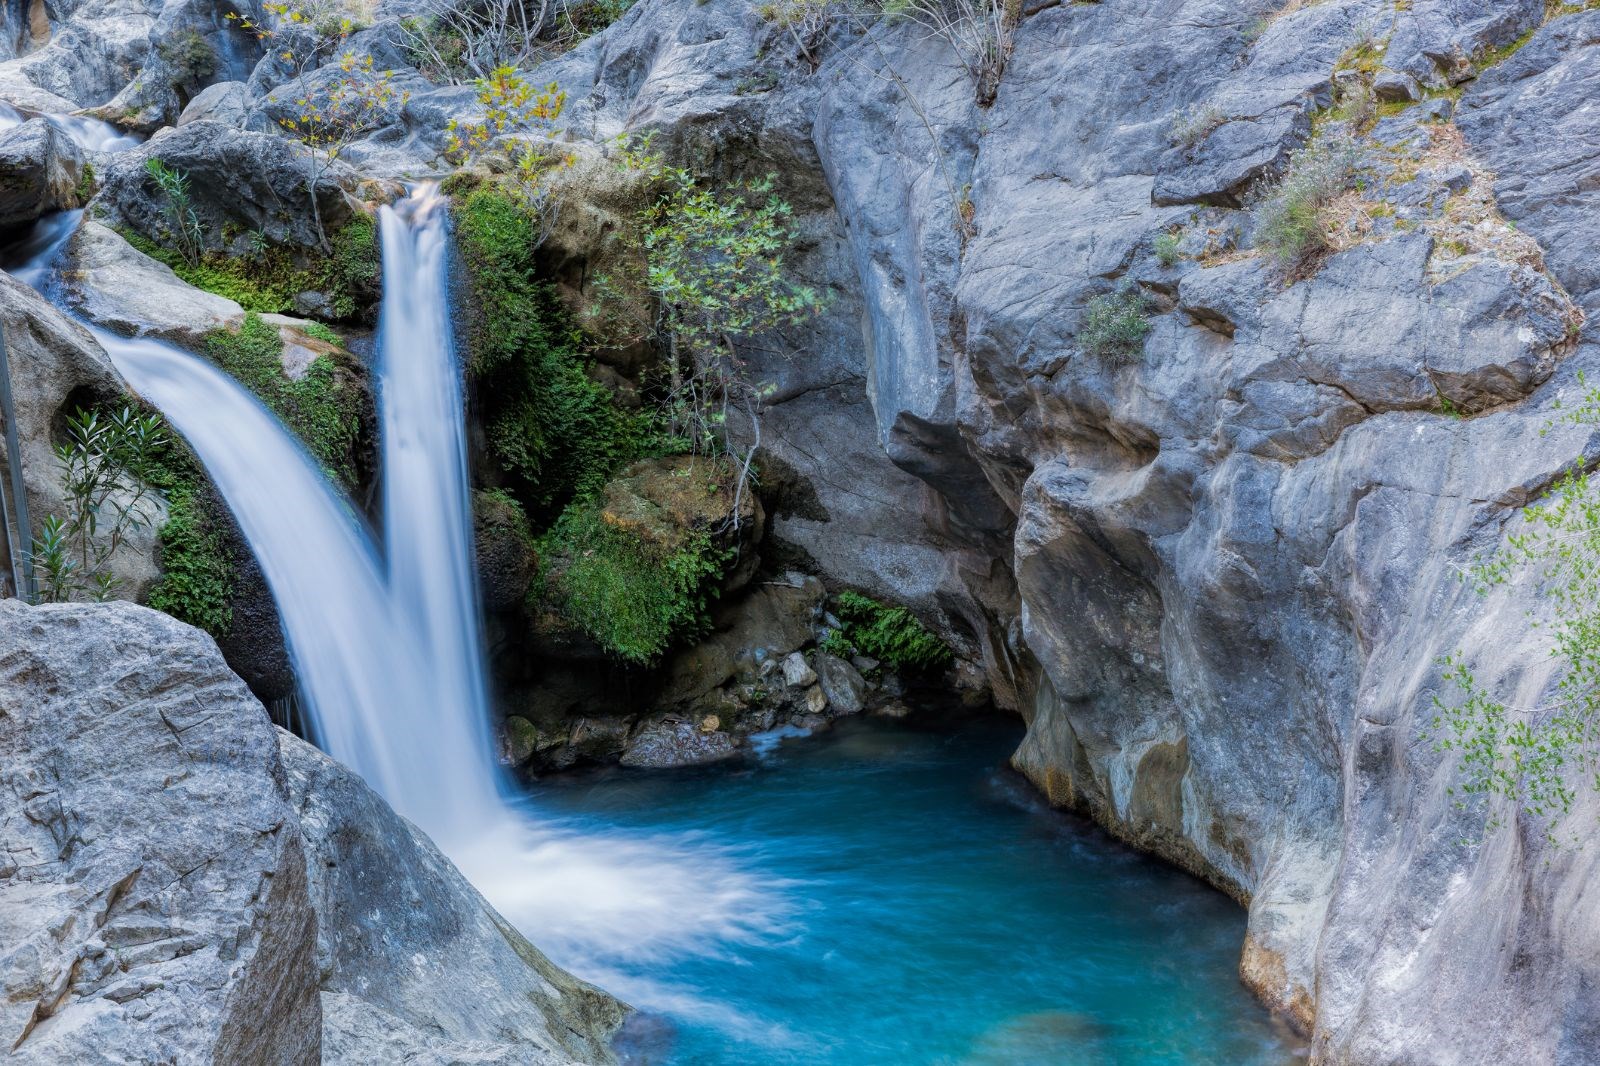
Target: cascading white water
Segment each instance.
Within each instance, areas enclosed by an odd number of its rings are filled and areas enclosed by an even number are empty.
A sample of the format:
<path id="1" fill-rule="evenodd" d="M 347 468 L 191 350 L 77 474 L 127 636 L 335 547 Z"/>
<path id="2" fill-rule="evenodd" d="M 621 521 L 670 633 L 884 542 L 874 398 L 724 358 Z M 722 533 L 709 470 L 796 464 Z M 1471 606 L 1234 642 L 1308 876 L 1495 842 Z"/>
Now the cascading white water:
<path id="1" fill-rule="evenodd" d="M 447 297 L 448 213 L 434 188 L 422 187 L 380 216 L 385 288 L 377 372 L 384 493 L 382 550 L 354 504 L 332 486 L 293 435 L 248 390 L 202 359 L 160 341 L 92 330 L 136 393 L 155 405 L 193 448 L 240 526 L 272 591 L 320 743 L 379 790 L 396 809 L 427 831 L 500 911 L 564 965 L 637 1003 L 669 1012 L 705 1008 L 684 991 L 659 989 L 642 973 L 663 957 L 712 951 L 778 928 L 786 908 L 776 883 L 751 876 L 738 857 L 709 843 L 631 834 L 600 825 L 556 822 L 511 805 L 501 796 L 489 739 L 480 628 L 475 592 L 460 371 L 453 351 Z M 50 261 L 77 222 L 74 215 L 42 221 L 29 248 L 36 254 L 14 272 L 50 295 Z"/>

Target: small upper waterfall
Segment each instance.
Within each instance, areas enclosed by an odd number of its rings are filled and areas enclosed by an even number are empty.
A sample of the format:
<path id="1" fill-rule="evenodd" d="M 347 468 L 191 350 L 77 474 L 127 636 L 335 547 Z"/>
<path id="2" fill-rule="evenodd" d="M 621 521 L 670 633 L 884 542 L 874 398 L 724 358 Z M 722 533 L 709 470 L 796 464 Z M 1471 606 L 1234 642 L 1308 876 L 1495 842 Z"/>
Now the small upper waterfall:
<path id="1" fill-rule="evenodd" d="M 384 291 L 376 372 L 384 491 L 382 536 L 375 535 L 355 504 L 333 486 L 292 433 L 245 388 L 202 358 L 151 338 L 128 338 L 90 327 L 134 392 L 156 406 L 191 446 L 234 515 L 272 590 L 320 745 L 357 771 L 399 811 L 425 830 L 503 914 L 536 938 L 559 963 L 638 1004 L 669 1012 L 702 1008 L 680 988 L 663 989 L 644 974 L 662 958 L 709 953 L 780 927 L 786 910 L 780 882 L 753 876 L 739 856 L 706 841 L 624 832 L 605 824 L 539 816 L 503 796 L 489 735 L 480 619 L 476 601 L 460 366 L 453 350 L 447 294 L 448 211 L 434 187 L 424 186 L 381 214 Z M 79 221 L 75 211 L 41 220 L 14 273 L 50 296 L 54 287 L 52 261 Z"/>

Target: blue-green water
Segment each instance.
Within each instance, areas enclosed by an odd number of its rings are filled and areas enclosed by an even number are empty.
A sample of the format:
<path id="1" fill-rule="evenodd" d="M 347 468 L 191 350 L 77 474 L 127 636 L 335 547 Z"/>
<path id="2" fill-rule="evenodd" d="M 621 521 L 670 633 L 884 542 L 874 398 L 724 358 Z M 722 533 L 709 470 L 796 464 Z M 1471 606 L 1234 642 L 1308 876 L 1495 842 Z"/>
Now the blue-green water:
<path id="1" fill-rule="evenodd" d="M 632 956 L 624 949 L 595 966 L 578 944 L 551 953 L 647 1009 L 619 1043 L 632 1062 L 690 1064 L 986 1064 L 1282 1066 L 1302 1061 L 1295 1040 L 1252 999 L 1236 977 L 1245 916 L 1233 902 L 1184 875 L 1117 845 L 1090 825 L 1044 808 L 1004 763 L 1020 737 L 1013 722 L 987 719 L 937 727 L 854 720 L 823 736 L 787 742 L 758 765 L 663 773 L 616 771 L 538 785 L 530 798 L 540 816 L 639 839 L 674 838 L 687 856 L 707 856 L 690 885 L 646 871 L 635 895 L 659 883 L 664 915 L 702 932 L 698 943 L 666 939 Z"/>

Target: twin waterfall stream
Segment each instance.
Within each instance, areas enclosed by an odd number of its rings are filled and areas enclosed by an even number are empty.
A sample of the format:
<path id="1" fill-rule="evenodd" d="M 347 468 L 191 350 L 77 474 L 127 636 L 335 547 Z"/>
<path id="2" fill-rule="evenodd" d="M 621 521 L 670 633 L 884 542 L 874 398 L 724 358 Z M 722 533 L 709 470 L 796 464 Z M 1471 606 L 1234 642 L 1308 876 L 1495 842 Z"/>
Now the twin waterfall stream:
<path id="1" fill-rule="evenodd" d="M 204 359 L 152 338 L 127 338 L 87 325 L 135 393 L 153 405 L 191 446 L 235 517 L 271 588 L 317 744 L 363 777 L 400 813 L 424 830 L 501 912 L 566 967 L 643 1008 L 654 1002 L 652 985 L 635 976 L 636 964 L 681 952 L 703 952 L 751 935 L 780 905 L 768 888 L 716 848 L 538 818 L 506 802 L 510 788 L 493 756 L 473 558 L 462 388 L 447 299 L 449 246 L 447 202 L 426 183 L 380 215 L 384 289 L 376 383 L 382 458 L 383 530 L 377 535 L 288 429 L 245 388 Z M 43 219 L 14 274 L 55 299 L 53 263 L 80 221 L 81 211 Z"/>

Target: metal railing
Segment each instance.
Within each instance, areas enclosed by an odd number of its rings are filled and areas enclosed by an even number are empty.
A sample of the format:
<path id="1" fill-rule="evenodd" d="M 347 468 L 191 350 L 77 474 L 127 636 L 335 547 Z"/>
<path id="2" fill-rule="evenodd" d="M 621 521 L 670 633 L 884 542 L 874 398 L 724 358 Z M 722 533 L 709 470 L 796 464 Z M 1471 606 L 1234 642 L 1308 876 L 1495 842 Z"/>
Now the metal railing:
<path id="1" fill-rule="evenodd" d="M 0 324 L 0 416 L 4 422 L 4 440 L 11 492 L 8 500 L 4 485 L 0 485 L 0 519 L 4 524 L 4 534 L 13 590 L 18 597 L 31 602 L 34 597 L 34 582 L 31 552 L 31 530 L 17 424 L 4 326 Z"/>

